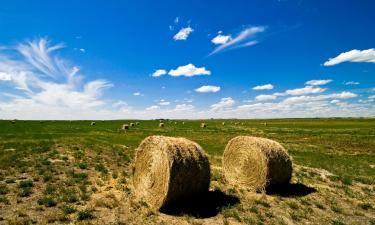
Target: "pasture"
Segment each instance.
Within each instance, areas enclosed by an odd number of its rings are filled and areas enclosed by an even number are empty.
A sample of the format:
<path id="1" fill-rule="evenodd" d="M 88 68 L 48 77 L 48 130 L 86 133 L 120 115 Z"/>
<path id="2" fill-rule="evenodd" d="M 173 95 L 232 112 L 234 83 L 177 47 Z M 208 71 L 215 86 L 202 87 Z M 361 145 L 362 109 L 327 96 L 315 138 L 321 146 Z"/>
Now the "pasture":
<path id="1" fill-rule="evenodd" d="M 92 121 L 0 121 L 0 224 L 51 224 L 55 223 L 94 224 L 302 224 L 309 222 L 313 224 L 375 224 L 375 119 L 366 118 L 338 119 L 326 119 L 221 120 L 179 120 L 163 121 L 164 127 L 159 126 L 160 120 L 138 120 Z M 211 183 L 209 196 L 196 202 L 162 212 L 154 211 L 144 202 L 135 201 L 132 189 L 132 162 L 136 148 L 143 139 L 151 135 L 160 135 L 186 138 L 196 142 L 208 153 L 211 165 Z M 222 176 L 222 155 L 225 147 L 230 139 L 240 135 L 264 137 L 277 141 L 282 144 L 292 157 L 293 169 L 292 183 L 281 190 L 269 190 L 265 193 L 256 193 L 244 188 L 230 186 Z M 122 125 L 134 123 L 128 130 L 121 130 Z"/>

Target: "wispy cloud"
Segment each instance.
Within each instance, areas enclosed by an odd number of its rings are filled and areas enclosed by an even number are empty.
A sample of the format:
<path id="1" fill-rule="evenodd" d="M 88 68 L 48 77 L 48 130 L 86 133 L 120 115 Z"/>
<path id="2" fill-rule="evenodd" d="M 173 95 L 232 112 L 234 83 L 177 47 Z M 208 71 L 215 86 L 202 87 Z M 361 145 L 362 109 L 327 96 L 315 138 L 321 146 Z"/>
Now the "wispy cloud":
<path id="1" fill-rule="evenodd" d="M 329 83 L 333 81 L 334 80 L 328 79 L 326 80 L 311 80 L 306 82 L 305 84 L 308 85 L 315 86 L 324 85 Z"/>
<path id="2" fill-rule="evenodd" d="M 343 85 L 358 85 L 361 83 L 354 81 L 348 81 L 343 83 L 345 84 Z"/>
<path id="3" fill-rule="evenodd" d="M 362 62 L 375 63 L 375 48 L 370 48 L 372 49 L 362 50 L 356 50 L 356 49 L 346 52 L 342 53 L 335 57 L 330 59 L 324 63 L 324 66 L 331 66 L 339 64 L 345 62 Z"/>
<path id="4" fill-rule="evenodd" d="M 252 88 L 254 90 L 270 90 L 274 88 L 275 87 L 271 84 L 267 84 L 263 85 L 259 85 Z"/>
<path id="5" fill-rule="evenodd" d="M 255 35 L 259 33 L 264 32 L 266 28 L 263 26 L 255 26 L 251 27 L 248 27 L 242 30 L 238 35 L 223 43 L 213 50 L 209 55 L 212 55 L 222 51 L 226 49 L 232 49 L 236 48 L 247 47 L 255 44 L 258 42 L 255 40 L 251 40 L 252 37 L 253 39 Z"/>
<path id="6" fill-rule="evenodd" d="M 255 98 L 256 100 L 261 101 L 275 100 L 277 97 L 278 96 L 272 95 L 257 95 Z"/>
<path id="7" fill-rule="evenodd" d="M 217 86 L 207 85 L 203 86 L 202 86 L 194 90 L 197 92 L 202 93 L 207 93 L 212 92 L 214 93 L 220 91 L 221 87 Z"/>
<path id="8" fill-rule="evenodd" d="M 181 28 L 179 32 L 174 35 L 173 39 L 177 41 L 180 40 L 187 40 L 188 36 L 189 38 L 190 32 L 191 34 L 194 30 L 190 27 L 185 27 L 187 28 Z"/>
<path id="9" fill-rule="evenodd" d="M 17 92 L 16 98 L 11 98 L 10 101 L 0 103 L 0 111 L 6 114 L 24 115 L 43 116 L 48 112 L 54 116 L 62 115 L 67 116 L 87 112 L 89 110 L 95 110 L 100 106 L 105 104 L 100 98 L 104 90 L 113 86 L 111 83 L 105 80 L 95 80 L 84 83 L 81 82 L 83 76 L 79 74 L 79 68 L 68 63 L 53 54 L 57 50 L 63 48 L 62 44 L 53 45 L 46 39 L 42 38 L 34 41 L 19 44 L 13 50 L 12 55 L 17 54 L 23 57 L 11 57 L 5 54 L 1 53 L 0 70 L 0 74 L 6 74 L 6 78 L 13 84 L 15 89 L 21 91 L 21 93 Z"/>

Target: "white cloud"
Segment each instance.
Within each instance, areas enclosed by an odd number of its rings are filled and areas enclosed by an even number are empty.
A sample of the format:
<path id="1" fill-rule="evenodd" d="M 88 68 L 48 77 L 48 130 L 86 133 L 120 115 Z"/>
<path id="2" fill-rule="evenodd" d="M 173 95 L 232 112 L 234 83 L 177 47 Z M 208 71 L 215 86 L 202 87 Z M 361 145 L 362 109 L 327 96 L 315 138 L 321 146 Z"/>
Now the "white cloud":
<path id="1" fill-rule="evenodd" d="M 163 99 L 162 98 L 158 104 L 161 106 L 165 106 L 170 105 L 170 102 L 168 101 L 166 101 Z"/>
<path id="2" fill-rule="evenodd" d="M 307 86 L 303 88 L 300 88 L 288 90 L 285 93 L 289 95 L 297 95 L 310 94 L 314 94 L 323 92 L 327 89 L 325 88 L 315 87 L 311 86 Z"/>
<path id="3" fill-rule="evenodd" d="M 335 99 L 333 100 L 329 103 L 336 104 L 340 102 L 340 100 L 339 100 Z"/>
<path id="4" fill-rule="evenodd" d="M 329 79 L 326 80 L 311 80 L 306 82 L 305 84 L 308 85 L 315 86 L 324 85 L 329 83 L 333 81 Z"/>
<path id="5" fill-rule="evenodd" d="M 155 71 L 152 75 L 154 77 L 159 77 L 163 75 L 167 74 L 167 71 L 163 69 L 159 69 Z"/>
<path id="6" fill-rule="evenodd" d="M 252 88 L 254 90 L 270 90 L 274 88 L 275 87 L 271 84 L 267 84 L 263 85 L 259 85 Z"/>
<path id="7" fill-rule="evenodd" d="M 194 106 L 190 104 L 180 104 L 176 105 L 176 106 L 174 110 L 177 111 L 189 111 L 194 109 Z"/>
<path id="8" fill-rule="evenodd" d="M 179 22 L 179 17 L 176 17 L 174 21 L 175 24 L 178 24 Z"/>
<path id="9" fill-rule="evenodd" d="M 185 76 L 190 77 L 198 75 L 209 75 L 212 73 L 204 67 L 196 67 L 192 64 L 188 64 L 184 66 L 180 66 L 176 69 L 174 69 L 170 70 L 168 74 L 172 76 Z"/>
<path id="10" fill-rule="evenodd" d="M 211 40 L 212 43 L 217 44 L 224 44 L 231 40 L 231 36 L 229 35 L 222 35 L 220 34 L 218 35 Z"/>
<path id="11" fill-rule="evenodd" d="M 135 96 L 140 96 L 142 94 L 140 92 L 136 92 L 132 94 Z"/>
<path id="12" fill-rule="evenodd" d="M 188 27 L 180 29 L 180 31 L 173 36 L 174 40 L 186 40 L 188 38 L 189 34 L 193 32 L 194 31 L 191 27 Z"/>
<path id="13" fill-rule="evenodd" d="M 216 92 L 220 91 L 221 88 L 218 86 L 204 85 L 206 86 L 202 86 L 194 90 L 197 92 L 202 93 Z"/>
<path id="14" fill-rule="evenodd" d="M 375 99 L 375 95 L 372 95 L 367 98 L 369 99 Z"/>
<path id="15" fill-rule="evenodd" d="M 86 51 L 84 48 L 80 48 L 79 51 L 81 51 L 83 53 L 87 52 Z"/>
<path id="16" fill-rule="evenodd" d="M 344 83 L 346 85 L 358 85 L 361 83 L 353 81 L 349 81 Z"/>
<path id="17" fill-rule="evenodd" d="M 149 111 L 159 109 L 160 107 L 156 105 L 154 105 L 152 106 L 148 107 L 145 109 Z"/>
<path id="18" fill-rule="evenodd" d="M 7 73 L 3 72 L 0 72 L 0 81 L 10 81 L 11 79 L 11 75 Z"/>
<path id="19" fill-rule="evenodd" d="M 10 80 L 14 86 L 14 91 L 19 91 L 8 101 L 0 102 L 0 110 L 3 117 L 11 118 L 16 117 L 34 119 L 39 118 L 43 119 L 52 118 L 56 118 L 77 117 L 87 115 L 98 112 L 105 112 L 101 109 L 106 103 L 100 98 L 104 90 L 113 86 L 111 83 L 105 80 L 95 80 L 83 83 L 81 81 L 83 77 L 79 74 L 79 68 L 75 66 L 67 66 L 71 64 L 53 54 L 55 51 L 62 48 L 63 44 L 52 45 L 44 38 L 20 44 L 15 48 L 11 49 L 11 57 L 5 54 L 0 53 L 0 67 L 3 73 L 10 75 Z M 15 55 L 21 57 L 13 57 Z"/>
<path id="20" fill-rule="evenodd" d="M 274 100 L 278 97 L 274 95 L 259 95 L 255 97 L 256 100 L 261 101 L 263 101 Z"/>
<path id="21" fill-rule="evenodd" d="M 212 55 L 219 52 L 224 50 L 225 49 L 230 49 L 244 47 L 250 46 L 256 44 L 257 42 L 253 40 L 249 40 L 249 39 L 254 37 L 257 33 L 260 33 L 265 31 L 265 27 L 261 26 L 256 26 L 252 27 L 249 27 L 242 30 L 238 35 L 226 42 L 220 45 L 209 54 Z"/>
<path id="22" fill-rule="evenodd" d="M 227 98 L 222 98 L 219 102 L 212 105 L 211 104 L 211 109 L 212 111 L 227 110 L 232 108 L 235 103 L 235 101 L 230 97 L 225 97 Z"/>
<path id="23" fill-rule="evenodd" d="M 375 63 L 375 48 L 370 48 L 372 49 L 362 50 L 353 50 L 346 52 L 342 53 L 335 57 L 330 59 L 324 63 L 324 66 L 331 66 L 339 64 L 345 62 L 364 62 Z"/>

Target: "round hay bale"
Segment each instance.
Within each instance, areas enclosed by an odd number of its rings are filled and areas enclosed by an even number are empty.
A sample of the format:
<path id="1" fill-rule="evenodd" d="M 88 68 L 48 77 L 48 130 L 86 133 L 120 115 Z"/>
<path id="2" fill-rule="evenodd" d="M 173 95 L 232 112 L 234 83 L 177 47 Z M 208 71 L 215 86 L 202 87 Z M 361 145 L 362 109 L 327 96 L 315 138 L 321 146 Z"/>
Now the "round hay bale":
<path id="1" fill-rule="evenodd" d="M 229 141 L 225 149 L 223 157 L 223 166 L 225 178 L 232 184 L 244 186 L 256 191 L 264 191 L 266 187 L 279 186 L 287 183 L 290 181 L 292 173 L 292 162 L 286 150 L 277 142 L 269 139 L 249 136 L 238 136 Z"/>
<path id="2" fill-rule="evenodd" d="M 91 122 L 91 126 L 97 125 L 96 124 L 95 122 Z"/>
<path id="3" fill-rule="evenodd" d="M 204 123 L 203 124 L 202 122 L 200 127 L 202 128 L 206 128 L 208 126 Z"/>
<path id="4" fill-rule="evenodd" d="M 123 124 L 122 126 L 122 130 L 128 130 L 129 129 L 129 125 L 127 124 Z"/>
<path id="5" fill-rule="evenodd" d="M 185 123 L 183 120 L 182 124 L 184 125 Z"/>
<path id="6" fill-rule="evenodd" d="M 138 148 L 136 153 L 133 174 L 133 183 L 136 196 L 145 201 L 152 207 L 156 209 L 161 209 L 167 206 L 183 202 L 208 191 L 210 180 L 210 168 L 209 161 L 206 154 L 198 144 L 185 138 L 180 138 L 160 136 L 149 136 L 143 140 Z"/>
<path id="7" fill-rule="evenodd" d="M 163 128 L 164 127 L 164 123 L 159 123 L 159 127 Z"/>
<path id="8" fill-rule="evenodd" d="M 130 126 L 133 127 L 136 125 L 134 123 L 130 123 Z"/>
<path id="9" fill-rule="evenodd" d="M 137 122 L 136 121 L 136 125 L 139 125 L 141 123 Z"/>
<path id="10" fill-rule="evenodd" d="M 225 122 L 222 122 L 222 125 L 225 125 Z"/>

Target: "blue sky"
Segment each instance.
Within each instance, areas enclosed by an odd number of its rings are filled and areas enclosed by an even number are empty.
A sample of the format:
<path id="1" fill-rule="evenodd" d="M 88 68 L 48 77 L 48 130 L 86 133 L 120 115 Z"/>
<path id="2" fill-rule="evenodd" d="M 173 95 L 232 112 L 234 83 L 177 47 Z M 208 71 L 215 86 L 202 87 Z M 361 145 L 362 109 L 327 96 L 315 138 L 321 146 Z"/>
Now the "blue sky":
<path id="1" fill-rule="evenodd" d="M 71 1 L 11 1 L 2 1 L 0 11 L 0 118 L 39 119 L 106 119 L 129 118 L 234 118 L 317 117 L 344 116 L 375 116 L 375 30 L 373 26 L 375 19 L 375 2 L 370 0 L 354 1 L 305 1 L 301 0 L 237 1 L 218 2 L 210 1 L 92 1 L 83 2 Z"/>

